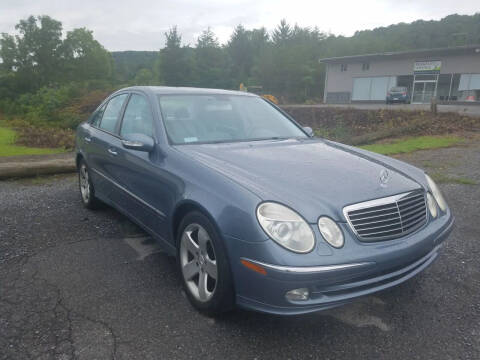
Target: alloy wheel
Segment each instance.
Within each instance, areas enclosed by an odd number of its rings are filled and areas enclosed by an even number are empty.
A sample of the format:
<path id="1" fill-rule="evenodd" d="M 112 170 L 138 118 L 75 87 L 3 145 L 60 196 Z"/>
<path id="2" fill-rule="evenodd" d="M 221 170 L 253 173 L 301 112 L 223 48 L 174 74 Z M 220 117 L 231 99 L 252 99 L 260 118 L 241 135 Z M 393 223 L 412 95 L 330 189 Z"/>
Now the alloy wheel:
<path id="1" fill-rule="evenodd" d="M 80 168 L 79 177 L 81 196 L 82 194 L 82 199 L 86 204 L 89 202 L 90 198 L 90 185 L 88 171 L 85 164 L 82 164 Z"/>
<path id="2" fill-rule="evenodd" d="M 199 224 L 194 223 L 188 225 L 183 232 L 180 243 L 180 265 L 185 282 L 189 291 L 198 301 L 205 302 L 211 299 L 215 292 L 217 283 L 218 273 L 217 262 L 212 241 L 207 231 Z"/>

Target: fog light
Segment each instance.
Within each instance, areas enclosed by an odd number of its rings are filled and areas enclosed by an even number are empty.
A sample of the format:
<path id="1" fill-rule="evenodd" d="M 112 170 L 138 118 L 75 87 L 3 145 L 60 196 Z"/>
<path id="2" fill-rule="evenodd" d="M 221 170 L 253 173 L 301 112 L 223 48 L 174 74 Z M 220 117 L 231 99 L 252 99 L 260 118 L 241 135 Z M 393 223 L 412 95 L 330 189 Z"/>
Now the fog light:
<path id="1" fill-rule="evenodd" d="M 295 289 L 287 292 L 285 296 L 287 300 L 292 301 L 304 301 L 309 299 L 309 290 L 306 288 L 298 288 L 300 289 Z"/>

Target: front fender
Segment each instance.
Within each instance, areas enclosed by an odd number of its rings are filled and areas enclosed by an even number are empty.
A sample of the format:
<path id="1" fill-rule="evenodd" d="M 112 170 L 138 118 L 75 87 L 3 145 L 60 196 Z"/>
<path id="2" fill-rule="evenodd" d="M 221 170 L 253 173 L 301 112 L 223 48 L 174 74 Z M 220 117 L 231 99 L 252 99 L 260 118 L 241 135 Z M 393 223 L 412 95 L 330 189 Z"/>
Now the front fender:
<path id="1" fill-rule="evenodd" d="M 268 239 L 258 223 L 256 216 L 256 208 L 261 201 L 257 195 L 243 187 L 221 174 L 199 163 L 193 161 L 177 151 L 173 156 L 176 168 L 174 172 L 180 175 L 184 183 L 183 193 L 179 194 L 178 199 L 169 215 L 172 232 L 172 237 L 174 237 L 176 222 L 176 216 L 181 208 L 189 206 L 200 210 L 209 217 L 222 235 L 240 239 L 250 242 L 264 241 Z"/>

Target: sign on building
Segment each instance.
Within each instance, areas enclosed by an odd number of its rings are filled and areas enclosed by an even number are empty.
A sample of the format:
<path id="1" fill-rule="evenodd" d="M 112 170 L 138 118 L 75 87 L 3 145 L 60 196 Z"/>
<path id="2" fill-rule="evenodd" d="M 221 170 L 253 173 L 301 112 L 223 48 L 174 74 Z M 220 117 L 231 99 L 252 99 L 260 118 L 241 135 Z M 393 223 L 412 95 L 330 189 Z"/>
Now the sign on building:
<path id="1" fill-rule="evenodd" d="M 422 61 L 420 62 L 415 62 L 414 65 L 414 74 L 439 74 L 441 69 L 441 61 Z"/>

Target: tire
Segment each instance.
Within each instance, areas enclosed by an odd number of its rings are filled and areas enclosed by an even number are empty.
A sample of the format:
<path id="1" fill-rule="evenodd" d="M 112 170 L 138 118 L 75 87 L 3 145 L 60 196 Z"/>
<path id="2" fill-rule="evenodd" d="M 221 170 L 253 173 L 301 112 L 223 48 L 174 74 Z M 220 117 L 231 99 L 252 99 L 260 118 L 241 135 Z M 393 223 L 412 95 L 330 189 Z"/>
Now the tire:
<path id="1" fill-rule="evenodd" d="M 231 270 L 224 244 L 215 227 L 207 217 L 198 211 L 194 211 L 187 214 L 182 220 L 178 228 L 177 245 L 177 264 L 185 292 L 191 304 L 199 311 L 209 316 L 217 316 L 234 308 L 234 291 Z"/>
<path id="2" fill-rule="evenodd" d="M 91 209 L 96 209 L 100 207 L 101 203 L 95 196 L 95 192 L 93 184 L 91 181 L 89 170 L 86 163 L 83 159 L 79 161 L 78 171 L 79 183 L 79 187 L 82 203 L 86 208 Z"/>

